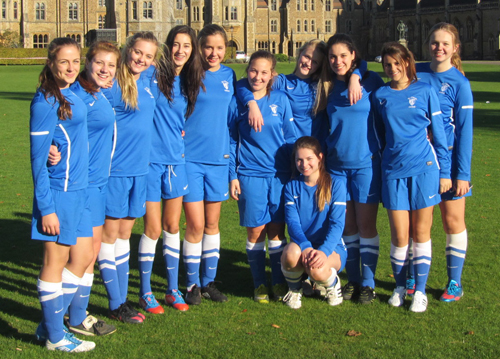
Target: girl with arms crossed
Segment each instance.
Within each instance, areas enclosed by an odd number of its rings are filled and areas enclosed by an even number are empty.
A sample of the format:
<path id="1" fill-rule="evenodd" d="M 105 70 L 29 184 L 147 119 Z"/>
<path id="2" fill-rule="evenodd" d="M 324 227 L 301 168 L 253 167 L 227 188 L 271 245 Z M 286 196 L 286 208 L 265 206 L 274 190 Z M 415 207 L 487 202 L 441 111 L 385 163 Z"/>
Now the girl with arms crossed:
<path id="1" fill-rule="evenodd" d="M 30 106 L 30 132 L 32 173 L 34 185 L 34 198 L 32 222 L 32 239 L 44 241 L 44 258 L 37 285 L 43 318 L 36 331 L 37 338 L 46 342 L 46 349 L 72 352 L 82 352 L 94 349 L 96 343 L 79 340 L 64 328 L 63 317 L 93 256 L 91 216 L 87 190 L 88 183 L 87 112 L 85 105 L 68 87 L 76 80 L 80 67 L 81 50 L 79 44 L 69 38 L 56 38 L 49 45 L 47 62 L 39 77 L 39 86 Z M 63 159 L 56 165 L 47 167 L 47 159 L 51 144 L 55 144 Z"/>
<path id="2" fill-rule="evenodd" d="M 397 42 L 384 44 L 382 55 L 384 71 L 391 81 L 378 89 L 373 97 L 372 103 L 377 119 L 382 122 L 385 129 L 385 144 L 382 157 L 382 201 L 388 213 L 391 230 L 391 261 L 396 287 L 389 301 L 392 306 L 403 306 L 406 290 L 405 286 L 408 261 L 408 251 L 409 237 L 414 239 L 414 266 L 416 286 L 410 309 L 414 312 L 424 312 L 427 307 L 426 284 L 431 262 L 431 231 L 433 206 L 441 201 L 440 194 L 451 189 L 450 170 L 450 161 L 437 94 L 430 85 L 417 80 L 413 56 L 407 48 Z M 432 135 L 427 132 L 430 128 Z"/>
<path id="3" fill-rule="evenodd" d="M 230 187 L 231 197 L 239 202 L 240 225 L 247 228 L 247 254 L 254 282 L 254 300 L 261 303 L 269 303 L 269 297 L 265 272 L 265 240 L 267 235 L 271 263 L 273 292 L 275 299 L 281 300 L 286 293 L 285 281 L 281 272 L 280 257 L 286 243 L 283 200 L 283 187 L 290 177 L 290 162 L 291 148 L 296 138 L 292 122 L 293 118 L 289 101 L 283 92 L 271 89 L 276 60 L 272 54 L 266 51 L 260 50 L 251 55 L 247 71 L 248 78 L 240 81 L 247 81 L 266 122 L 261 132 L 255 132 L 248 123 L 248 112 L 242 104 L 237 105 L 234 100 L 231 107 L 231 140 Z"/>
<path id="4" fill-rule="evenodd" d="M 139 245 L 139 270 L 141 282 L 141 306 L 147 311 L 153 313 L 163 313 L 163 309 L 155 299 L 151 289 L 151 274 L 157 241 L 163 230 L 163 253 L 168 281 L 168 287 L 165 297 L 165 303 L 178 310 L 185 311 L 189 309 L 178 289 L 179 257 L 180 247 L 179 224 L 182 208 L 182 198 L 189 191 L 184 158 L 184 141 L 182 136 L 185 120 L 192 114 L 202 82 L 204 72 L 202 67 L 198 44 L 194 30 L 185 25 L 178 25 L 170 31 L 165 42 L 164 53 L 156 67 L 156 72 L 152 66 L 148 72 L 154 73 L 151 88 L 156 100 L 150 162 L 149 166 L 145 221 L 145 230 Z"/>
<path id="5" fill-rule="evenodd" d="M 300 309 L 302 292 L 300 279 L 304 271 L 317 283 L 326 288 L 326 298 L 329 304 L 333 306 L 341 304 L 343 300 L 341 292 L 340 279 L 337 274 L 343 269 L 348 254 L 342 239 L 342 233 L 345 221 L 346 197 L 346 188 L 343 180 L 329 175 L 325 168 L 325 161 L 320 144 L 315 138 L 306 136 L 298 139 L 294 146 L 293 155 L 297 169 L 300 175 L 286 184 L 285 191 L 285 208 L 286 222 L 291 241 L 284 249 L 281 261 L 283 273 L 289 286 L 289 291 L 284 298 L 284 302 L 293 309 Z"/>

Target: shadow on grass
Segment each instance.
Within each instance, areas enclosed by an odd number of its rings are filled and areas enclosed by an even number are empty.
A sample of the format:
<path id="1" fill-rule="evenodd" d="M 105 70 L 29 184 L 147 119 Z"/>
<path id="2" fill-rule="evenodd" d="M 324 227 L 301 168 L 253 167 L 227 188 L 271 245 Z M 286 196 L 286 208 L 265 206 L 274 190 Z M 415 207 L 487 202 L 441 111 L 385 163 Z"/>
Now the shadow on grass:
<path id="1" fill-rule="evenodd" d="M 0 90 L 0 98 L 4 99 L 5 100 L 9 100 L 26 101 L 31 102 L 32 99 L 35 93 L 36 92 L 1 92 Z"/>

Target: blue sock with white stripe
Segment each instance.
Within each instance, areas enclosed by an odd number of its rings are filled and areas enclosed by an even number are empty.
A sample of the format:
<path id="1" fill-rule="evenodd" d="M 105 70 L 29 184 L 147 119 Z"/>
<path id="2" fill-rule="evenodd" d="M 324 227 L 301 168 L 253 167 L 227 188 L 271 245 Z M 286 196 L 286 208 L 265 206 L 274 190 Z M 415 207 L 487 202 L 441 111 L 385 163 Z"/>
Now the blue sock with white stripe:
<path id="1" fill-rule="evenodd" d="M 254 283 L 254 288 L 257 288 L 261 285 L 267 286 L 265 267 L 266 254 L 265 245 L 265 241 L 254 243 L 248 241 L 247 238 L 246 248 L 247 256 L 251 271 Z"/>
<path id="2" fill-rule="evenodd" d="M 446 248 L 447 270 L 449 280 L 455 280 L 461 287 L 461 277 L 463 269 L 467 248 L 468 243 L 467 230 L 464 230 L 463 232 L 456 234 L 448 234 L 446 237 Z"/>
<path id="3" fill-rule="evenodd" d="M 64 313 L 66 313 L 68 309 L 70 304 L 72 301 L 80 283 L 82 278 L 77 276 L 65 267 L 62 273 L 62 279 L 63 299 Z"/>
<path id="4" fill-rule="evenodd" d="M 431 244 L 431 240 L 423 243 L 418 243 L 414 242 L 414 247 L 413 251 L 414 255 L 413 264 L 414 262 L 415 288 L 416 291 L 420 291 L 425 294 L 425 290 L 431 264 L 432 250 Z"/>
<path id="5" fill-rule="evenodd" d="M 64 307 L 62 284 L 62 282 L 55 283 L 42 281 L 39 278 L 37 284 L 37 289 L 43 317 L 42 324 L 47 331 L 48 335 L 48 340 L 53 343 L 57 343 L 64 338 L 65 334 L 63 327 Z"/>
<path id="6" fill-rule="evenodd" d="M 180 251 L 180 232 L 173 234 L 163 230 L 163 254 L 167 276 L 168 286 L 168 292 L 178 288 L 179 265 Z"/>
<path id="7" fill-rule="evenodd" d="M 297 291 L 298 291 L 302 288 L 302 284 L 301 279 L 304 272 L 303 270 L 297 271 L 288 271 L 286 270 L 282 267 L 281 269 L 287 283 L 290 290 Z"/>
<path id="8" fill-rule="evenodd" d="M 144 234 L 142 234 L 139 245 L 138 254 L 138 263 L 140 279 L 140 297 L 147 293 L 152 293 L 151 284 L 151 277 L 153 266 L 157 242 L 157 238 L 156 240 L 150 238 Z"/>
<path id="9" fill-rule="evenodd" d="M 214 281 L 216 276 L 218 263 L 220 255 L 220 233 L 216 233 L 218 234 L 212 235 L 204 234 L 202 242 L 202 256 L 201 260 L 202 268 L 202 274 L 201 283 L 202 287 L 206 287 L 209 283 Z"/>
<path id="10" fill-rule="evenodd" d="M 93 273 L 84 273 L 77 290 L 69 307 L 69 321 L 71 326 L 75 326 L 79 325 L 84 321 L 87 316 L 86 312 L 88 306 L 91 289 L 93 283 L 94 275 Z"/>
<path id="11" fill-rule="evenodd" d="M 380 240 L 377 234 L 374 238 L 364 238 L 360 237 L 360 256 L 361 260 L 362 272 L 362 286 L 368 286 L 375 289 L 375 283 L 374 279 L 379 255 L 379 244 Z"/>
<path id="12" fill-rule="evenodd" d="M 122 239 L 118 238 L 115 243 L 115 253 L 116 269 L 120 291 L 121 302 L 123 303 L 127 301 L 128 288 L 129 272 L 130 245 L 129 239 Z"/>
<path id="13" fill-rule="evenodd" d="M 200 273 L 199 275 L 202 249 L 202 243 L 192 243 L 185 240 L 183 242 L 183 259 L 186 272 L 187 290 L 189 291 L 192 287 L 194 285 L 200 286 Z"/>
<path id="14" fill-rule="evenodd" d="M 391 261 L 391 265 L 393 272 L 394 278 L 396 282 L 396 287 L 405 287 L 406 283 L 406 278 L 408 262 L 408 245 L 401 247 L 397 247 L 391 243 L 390 256 Z"/>
<path id="15" fill-rule="evenodd" d="M 101 248 L 97 259 L 102 280 L 106 289 L 109 303 L 109 310 L 115 310 L 123 303 L 121 299 L 120 289 L 116 267 L 115 260 L 115 243 L 101 243 Z"/>
<path id="16" fill-rule="evenodd" d="M 346 246 L 347 250 L 347 257 L 345 267 L 349 282 L 356 283 L 360 284 L 361 280 L 360 261 L 360 240 L 359 235 L 357 232 L 355 235 L 343 236 L 344 242 Z"/>
<path id="17" fill-rule="evenodd" d="M 271 269 L 272 273 L 271 280 L 272 278 L 272 285 L 284 283 L 285 282 L 285 278 L 282 272 L 281 267 L 281 257 L 283 250 L 287 243 L 286 238 L 282 240 L 268 240 L 268 248 L 270 260 Z"/>

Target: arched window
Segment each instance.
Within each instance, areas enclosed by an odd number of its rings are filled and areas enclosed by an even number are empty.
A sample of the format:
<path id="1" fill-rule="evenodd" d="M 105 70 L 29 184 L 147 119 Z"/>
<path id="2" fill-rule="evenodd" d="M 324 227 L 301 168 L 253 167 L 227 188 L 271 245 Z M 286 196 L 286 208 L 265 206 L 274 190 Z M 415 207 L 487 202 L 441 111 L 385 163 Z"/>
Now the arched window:
<path id="1" fill-rule="evenodd" d="M 307 5 L 307 0 L 304 0 L 304 11 L 307 11 L 308 5 L 307 7 L 308 3 Z"/>
<path id="2" fill-rule="evenodd" d="M 304 32 L 308 32 L 308 21 L 306 20 L 304 20 Z"/>
<path id="3" fill-rule="evenodd" d="M 297 32 L 301 32 L 301 24 L 300 20 L 297 20 L 297 25 L 296 30 Z"/>
<path id="4" fill-rule="evenodd" d="M 311 11 L 314 11 L 315 9 L 315 0 L 311 0 Z"/>
<path id="5" fill-rule="evenodd" d="M 315 26 L 315 20 L 311 20 L 311 32 L 315 32 L 316 31 Z"/>

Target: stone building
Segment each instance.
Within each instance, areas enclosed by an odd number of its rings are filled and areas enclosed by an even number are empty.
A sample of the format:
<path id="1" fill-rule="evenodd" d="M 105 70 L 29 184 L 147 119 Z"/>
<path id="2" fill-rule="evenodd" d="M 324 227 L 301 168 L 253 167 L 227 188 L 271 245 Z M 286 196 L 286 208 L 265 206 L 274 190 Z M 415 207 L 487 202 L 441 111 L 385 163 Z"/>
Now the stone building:
<path id="1" fill-rule="evenodd" d="M 313 38 L 326 40 L 335 32 L 346 32 L 353 36 L 364 57 L 369 59 L 377 56 L 383 43 L 398 39 L 397 26 L 402 20 L 408 28 L 406 35 L 408 46 L 420 60 L 426 58 L 426 46 L 424 42 L 432 25 L 439 21 L 446 21 L 455 24 L 460 32 L 463 45 L 463 59 L 493 59 L 499 48 L 500 16 L 499 0 L 164 0 L 158 1 L 116 0 L 0 0 L 2 11 L 0 22 L 0 32 L 11 30 L 20 34 L 24 47 L 45 47 L 54 37 L 71 36 L 84 46 L 96 39 L 109 39 L 123 45 L 127 36 L 139 31 L 152 31 L 162 42 L 172 27 L 178 24 L 187 24 L 198 32 L 205 24 L 214 23 L 224 26 L 231 44 L 236 49 L 251 53 L 259 49 L 266 49 L 274 53 L 284 53 L 292 56 L 303 43 Z"/>

